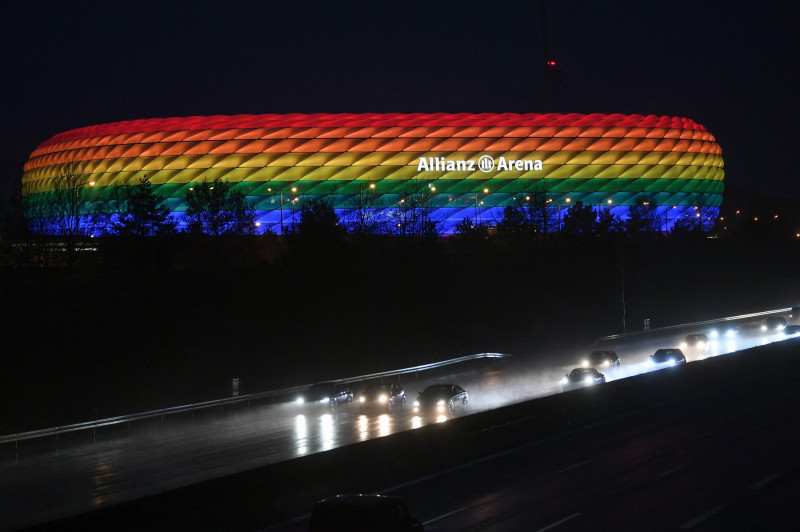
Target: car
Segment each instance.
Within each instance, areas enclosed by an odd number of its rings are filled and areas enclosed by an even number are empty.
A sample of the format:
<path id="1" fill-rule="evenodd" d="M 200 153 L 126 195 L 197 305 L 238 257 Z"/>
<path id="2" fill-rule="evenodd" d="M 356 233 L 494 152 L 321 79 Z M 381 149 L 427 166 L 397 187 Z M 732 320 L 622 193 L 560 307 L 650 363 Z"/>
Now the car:
<path id="1" fill-rule="evenodd" d="M 685 340 L 679 345 L 683 349 L 690 349 L 694 351 L 700 351 L 704 352 L 708 350 L 710 342 L 707 335 L 698 333 L 694 333 L 686 336 Z"/>
<path id="2" fill-rule="evenodd" d="M 405 406 L 406 398 L 403 387 L 398 383 L 370 383 L 359 393 L 358 398 L 359 406 L 362 410 L 371 409 L 390 410 L 401 409 Z"/>
<path id="3" fill-rule="evenodd" d="M 595 350 L 582 363 L 583 367 L 602 367 L 607 368 L 620 366 L 620 359 L 614 350 Z"/>
<path id="4" fill-rule="evenodd" d="M 314 504 L 309 521 L 309 532 L 422 532 L 425 528 L 410 513 L 405 499 L 394 496 L 357 494 L 353 495 L 340 495 L 322 500 Z"/>
<path id="5" fill-rule="evenodd" d="M 792 306 L 787 320 L 789 324 L 793 324 L 795 325 L 800 324 L 800 306 Z"/>
<path id="6" fill-rule="evenodd" d="M 465 408 L 469 400 L 468 393 L 460 386 L 453 384 L 436 384 L 427 387 L 421 392 L 413 404 L 413 413 L 433 412 L 441 414 L 451 413 L 457 408 Z"/>
<path id="7" fill-rule="evenodd" d="M 686 364 L 686 358 L 683 352 L 678 348 L 659 348 L 650 357 L 650 362 L 654 364 L 674 366 L 675 365 Z"/>
<path id="8" fill-rule="evenodd" d="M 341 404 L 348 404 L 352 402 L 353 398 L 353 392 L 351 388 L 345 384 L 330 382 L 321 382 L 314 384 L 298 396 L 297 403 L 308 405 L 319 405 L 331 407 L 335 407 Z"/>
<path id="9" fill-rule="evenodd" d="M 588 386 L 592 386 L 597 384 L 601 384 L 606 382 L 604 375 L 594 368 L 582 368 L 584 367 L 574 369 L 562 379 L 561 383 L 563 391 L 567 391 Z"/>
<path id="10" fill-rule="evenodd" d="M 796 324 L 789 324 L 791 325 L 787 325 L 783 330 L 783 333 L 788 336 L 799 334 L 800 334 L 800 325 Z"/>
<path id="11" fill-rule="evenodd" d="M 776 332 L 783 331 L 787 325 L 787 321 L 785 318 L 778 316 L 769 316 L 765 321 L 761 328 L 764 332 Z"/>
<path id="12" fill-rule="evenodd" d="M 737 326 L 731 323 L 724 323 L 711 330 L 709 334 L 710 338 L 715 339 L 723 337 L 728 339 L 737 335 L 739 331 Z"/>

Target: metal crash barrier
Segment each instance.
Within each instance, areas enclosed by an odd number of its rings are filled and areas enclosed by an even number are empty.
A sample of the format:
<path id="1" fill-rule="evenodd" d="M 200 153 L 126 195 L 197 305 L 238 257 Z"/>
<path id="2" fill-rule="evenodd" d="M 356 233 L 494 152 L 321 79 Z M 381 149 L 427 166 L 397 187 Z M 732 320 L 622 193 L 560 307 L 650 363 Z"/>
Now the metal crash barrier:
<path id="1" fill-rule="evenodd" d="M 271 399 L 275 402 L 277 398 L 290 397 L 307 388 L 311 384 L 287 388 L 237 396 L 197 403 L 171 407 L 132 414 L 18 433 L 0 436 L 0 445 L 15 443 L 25 440 L 49 437 L 56 437 L 62 434 L 88 430 L 94 431 L 98 428 L 144 420 L 202 410 Z M 397 370 L 375 373 L 343 379 L 332 379 L 336 382 L 349 383 L 421 373 L 445 367 L 476 360 L 509 358 L 511 355 L 496 353 L 481 353 Z"/>

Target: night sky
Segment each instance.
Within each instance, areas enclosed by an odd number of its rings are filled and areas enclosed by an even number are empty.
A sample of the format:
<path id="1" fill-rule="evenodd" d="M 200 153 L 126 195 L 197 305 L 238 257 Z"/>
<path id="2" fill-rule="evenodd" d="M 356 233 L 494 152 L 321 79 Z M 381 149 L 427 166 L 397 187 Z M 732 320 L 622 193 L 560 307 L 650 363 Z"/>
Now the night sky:
<path id="1" fill-rule="evenodd" d="M 331 112 L 550 112 L 665 114 L 691 118 L 707 127 L 722 146 L 727 185 L 800 200 L 800 116 L 798 102 L 800 95 L 800 7 L 796 1 L 706 1 L 648 2 L 548 1 L 547 10 L 550 50 L 562 69 L 558 95 L 544 74 L 542 0 L 498 2 L 232 2 L 14 2 L 2 9 L 2 126 L 0 199 L 7 202 L 21 176 L 22 164 L 39 143 L 60 132 L 89 125 L 140 118 L 244 113 Z"/>

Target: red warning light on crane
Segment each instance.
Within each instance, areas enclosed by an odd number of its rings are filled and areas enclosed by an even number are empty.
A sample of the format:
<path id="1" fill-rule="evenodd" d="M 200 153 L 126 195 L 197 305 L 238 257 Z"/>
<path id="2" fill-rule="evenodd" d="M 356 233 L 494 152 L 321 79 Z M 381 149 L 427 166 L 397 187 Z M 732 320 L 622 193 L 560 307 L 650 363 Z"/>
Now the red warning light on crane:
<path id="1" fill-rule="evenodd" d="M 546 63 L 547 66 L 552 68 L 556 66 L 556 61 L 554 60 L 547 60 Z"/>

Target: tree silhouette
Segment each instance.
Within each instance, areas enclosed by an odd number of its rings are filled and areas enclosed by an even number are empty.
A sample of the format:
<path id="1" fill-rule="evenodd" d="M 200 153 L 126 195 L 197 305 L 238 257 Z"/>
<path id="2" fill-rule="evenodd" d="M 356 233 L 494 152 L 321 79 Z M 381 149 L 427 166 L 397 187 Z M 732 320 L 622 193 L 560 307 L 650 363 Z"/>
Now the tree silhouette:
<path id="1" fill-rule="evenodd" d="M 169 216 L 170 211 L 165 203 L 165 199 L 158 196 L 153 192 L 151 183 L 146 176 L 136 185 L 123 189 L 122 212 L 111 225 L 112 231 L 121 236 L 134 236 L 138 237 L 168 235 L 176 232 L 177 222 Z"/>
<path id="2" fill-rule="evenodd" d="M 571 205 L 564 216 L 562 230 L 565 234 L 576 235 L 588 235 L 594 233 L 596 226 L 597 216 L 591 206 L 585 205 L 579 200 Z"/>
<path id="3" fill-rule="evenodd" d="M 196 184 L 188 190 L 186 197 L 186 216 L 189 233 L 202 233 L 216 236 L 234 234 L 255 234 L 255 212 L 252 208 L 243 194 L 232 189 L 230 183 L 218 178 L 211 182 L 204 181 Z"/>

